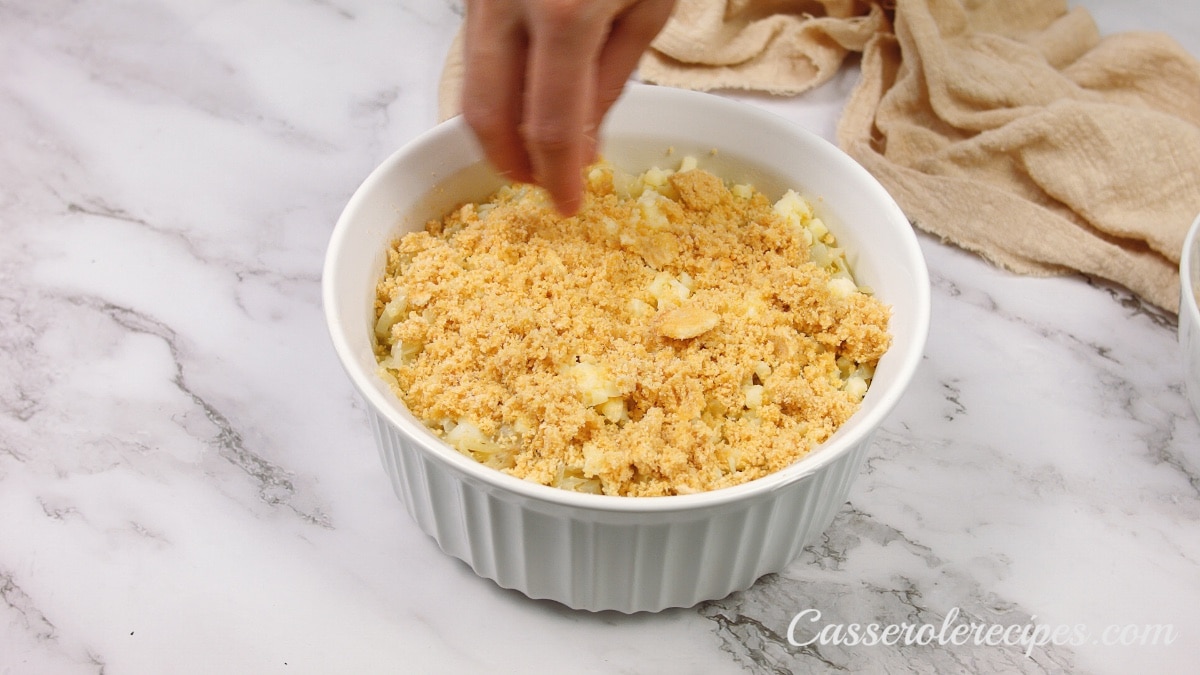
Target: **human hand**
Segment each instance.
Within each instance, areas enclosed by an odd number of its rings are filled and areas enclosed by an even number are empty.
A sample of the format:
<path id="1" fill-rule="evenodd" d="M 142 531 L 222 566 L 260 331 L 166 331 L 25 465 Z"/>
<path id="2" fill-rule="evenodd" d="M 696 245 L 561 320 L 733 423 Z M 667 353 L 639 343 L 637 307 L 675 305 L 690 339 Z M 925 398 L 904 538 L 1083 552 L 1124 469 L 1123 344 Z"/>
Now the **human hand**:
<path id="1" fill-rule="evenodd" d="M 468 0 L 464 36 L 463 115 L 482 145 L 487 158 L 506 176 L 517 181 L 537 183 L 548 191 L 557 209 L 568 216 L 576 212 L 582 201 L 584 167 L 595 159 L 598 129 L 607 111 L 616 101 L 642 54 L 669 17 L 675 0 Z"/>

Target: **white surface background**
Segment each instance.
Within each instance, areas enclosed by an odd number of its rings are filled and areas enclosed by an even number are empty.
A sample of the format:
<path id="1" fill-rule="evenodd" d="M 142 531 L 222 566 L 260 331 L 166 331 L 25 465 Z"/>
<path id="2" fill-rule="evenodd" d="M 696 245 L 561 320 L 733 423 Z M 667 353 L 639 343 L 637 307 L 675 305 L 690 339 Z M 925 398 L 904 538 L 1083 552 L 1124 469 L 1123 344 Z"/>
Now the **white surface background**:
<path id="1" fill-rule="evenodd" d="M 926 358 L 908 397 L 887 422 L 846 507 L 824 539 L 787 569 L 743 593 L 686 610 L 631 616 L 574 612 L 499 589 L 444 554 L 408 519 L 378 464 L 361 408 L 330 349 L 319 301 L 319 273 L 331 226 L 354 188 L 383 157 L 436 122 L 435 88 L 441 62 L 461 18 L 461 2 L 342 0 L 112 0 L 0 0 L 0 666 L 0 673 L 254 673 L 523 672 L 569 668 L 577 672 L 1194 672 L 1200 647 L 1200 427 L 1185 401 L 1174 320 L 1107 286 L 1078 278 L 1017 278 L 923 235 L 934 286 L 934 320 Z M 1097 638 L 1108 625 L 1169 624 L 1178 637 L 1170 646 L 1044 646 L 1031 653 L 1014 646 L 792 647 L 785 640 L 792 616 L 812 607 L 826 623 L 940 623 L 957 610 L 961 623 L 1070 625 Z M 1200 16 L 1190 2 L 1087 1 L 1103 31 L 1162 29 L 1200 54 Z M 742 96 L 829 137 L 857 74 L 850 67 L 826 87 L 794 99 Z"/>

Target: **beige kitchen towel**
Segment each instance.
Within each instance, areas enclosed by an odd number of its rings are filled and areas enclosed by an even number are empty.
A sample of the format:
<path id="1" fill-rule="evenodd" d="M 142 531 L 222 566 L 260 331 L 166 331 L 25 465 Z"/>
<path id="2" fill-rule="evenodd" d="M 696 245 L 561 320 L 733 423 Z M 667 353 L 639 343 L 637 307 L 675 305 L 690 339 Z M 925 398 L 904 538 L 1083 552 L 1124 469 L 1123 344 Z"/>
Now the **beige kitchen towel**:
<path id="1" fill-rule="evenodd" d="M 664 85 L 702 90 L 723 89 L 749 89 L 784 95 L 797 94 L 824 83 L 838 71 L 849 53 L 863 51 L 868 40 L 888 25 L 881 3 L 855 0 L 678 0 L 671 17 L 638 65 L 638 73 L 641 80 Z"/>
<path id="2" fill-rule="evenodd" d="M 1200 63 L 1166 35 L 1128 32 L 1102 38 L 1085 10 L 1068 10 L 1065 0 L 1011 0 L 1004 2 L 961 2 L 957 0 L 899 0 L 894 17 L 894 31 L 877 33 L 864 49 L 861 78 L 840 120 L 837 140 L 887 187 L 915 224 L 1007 268 L 1030 275 L 1078 271 L 1120 283 L 1161 308 L 1178 311 L 1178 261 L 1187 227 L 1200 211 Z"/>
<path id="3" fill-rule="evenodd" d="M 459 114 L 462 110 L 461 101 L 465 68 L 463 49 L 464 27 L 460 26 L 446 55 L 438 85 L 437 100 L 439 121 L 444 121 Z"/>

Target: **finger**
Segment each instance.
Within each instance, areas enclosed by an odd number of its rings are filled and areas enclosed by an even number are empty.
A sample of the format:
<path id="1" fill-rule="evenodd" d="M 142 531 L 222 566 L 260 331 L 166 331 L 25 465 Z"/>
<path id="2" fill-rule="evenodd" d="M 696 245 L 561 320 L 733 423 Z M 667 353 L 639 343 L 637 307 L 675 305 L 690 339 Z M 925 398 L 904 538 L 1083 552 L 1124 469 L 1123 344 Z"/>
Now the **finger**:
<path id="1" fill-rule="evenodd" d="M 598 2 L 580 9 L 544 12 L 532 26 L 523 126 L 523 133 L 535 180 L 548 191 L 559 211 L 568 215 L 576 212 L 581 204 L 583 187 L 582 170 L 589 157 L 586 133 L 593 124 L 592 112 L 595 108 L 597 62 L 610 24 L 599 15 L 588 12 L 604 12 Z"/>
<path id="2" fill-rule="evenodd" d="M 477 137 L 488 160 L 503 174 L 513 180 L 524 182 L 534 180 L 530 160 L 519 129 L 523 114 L 523 98 L 528 41 L 519 10 L 509 2 L 468 2 L 464 31 L 464 75 L 462 97 L 462 109 L 464 118 Z"/>
<path id="3" fill-rule="evenodd" d="M 596 100 L 588 136 L 592 146 L 589 151 L 589 161 L 594 161 L 598 136 L 598 129 L 607 113 L 622 93 L 629 79 L 652 40 L 661 31 L 671 14 L 676 0 L 642 0 L 632 5 L 614 21 L 607 40 L 599 59 L 597 71 L 598 76 Z"/>

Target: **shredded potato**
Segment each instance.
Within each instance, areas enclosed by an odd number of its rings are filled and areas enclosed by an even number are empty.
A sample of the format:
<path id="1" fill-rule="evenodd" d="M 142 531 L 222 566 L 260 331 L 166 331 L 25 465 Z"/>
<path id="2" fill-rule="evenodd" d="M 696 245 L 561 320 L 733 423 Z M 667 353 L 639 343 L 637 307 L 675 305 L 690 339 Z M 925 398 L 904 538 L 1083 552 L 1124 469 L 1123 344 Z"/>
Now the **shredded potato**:
<path id="1" fill-rule="evenodd" d="M 791 190 L 774 203 L 750 185 L 727 185 L 687 156 L 677 170 L 656 168 L 634 177 L 601 162 L 589 171 L 585 204 L 577 217 L 561 218 L 540 189 L 525 185 L 505 186 L 483 204 L 468 203 L 393 243 L 376 298 L 376 350 L 381 373 L 412 412 L 455 448 L 489 466 L 530 481 L 573 490 L 625 496 L 654 496 L 692 493 L 744 483 L 788 466 L 829 437 L 857 408 L 870 383 L 875 365 L 889 345 L 889 308 L 855 283 L 842 250 L 807 200 Z"/>

